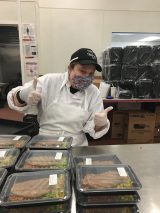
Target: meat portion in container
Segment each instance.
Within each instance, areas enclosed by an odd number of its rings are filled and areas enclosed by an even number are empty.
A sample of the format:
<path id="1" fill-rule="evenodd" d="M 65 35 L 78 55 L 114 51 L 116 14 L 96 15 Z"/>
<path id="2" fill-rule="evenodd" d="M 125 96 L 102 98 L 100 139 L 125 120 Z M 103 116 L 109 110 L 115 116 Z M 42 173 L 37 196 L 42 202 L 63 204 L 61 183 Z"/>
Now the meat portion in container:
<path id="1" fill-rule="evenodd" d="M 57 180 L 58 181 L 56 185 L 49 185 L 49 178 L 45 178 L 35 179 L 18 182 L 13 185 L 11 189 L 11 191 L 7 199 L 7 201 L 14 201 L 31 200 L 39 198 L 43 199 L 52 198 L 63 198 L 64 196 L 64 176 L 60 175 L 59 176 Z"/>
<path id="2" fill-rule="evenodd" d="M 55 157 L 56 156 L 48 155 L 45 155 L 41 156 L 31 156 L 25 160 L 24 164 L 23 164 L 22 168 L 49 168 L 53 167 L 52 168 L 57 166 L 58 167 L 62 167 L 60 166 L 65 167 L 67 164 L 67 159 L 65 157 L 60 160 L 56 160 Z"/>
<path id="3" fill-rule="evenodd" d="M 64 144 L 65 146 L 65 143 L 64 142 L 56 141 L 47 140 L 45 141 L 44 139 L 43 141 L 39 141 L 36 143 L 32 143 L 32 146 L 43 147 L 58 146 L 62 146 Z"/>
<path id="4" fill-rule="evenodd" d="M 0 147 L 4 147 L 5 148 L 7 146 L 13 146 L 13 142 L 15 142 L 11 139 L 7 139 L 5 142 L 5 140 L 1 140 L 0 138 Z"/>
<path id="5" fill-rule="evenodd" d="M 25 143 L 26 142 L 22 140 L 20 141 L 15 141 L 11 139 L 7 139 L 6 141 L 1 141 L 0 139 L 0 148 L 21 148 Z"/>
<path id="6" fill-rule="evenodd" d="M 128 176 L 121 176 L 115 171 L 110 171 L 99 174 L 89 174 L 85 175 L 82 181 L 82 187 L 85 189 L 96 189 L 113 188 L 131 188 L 132 186 L 132 182 Z"/>

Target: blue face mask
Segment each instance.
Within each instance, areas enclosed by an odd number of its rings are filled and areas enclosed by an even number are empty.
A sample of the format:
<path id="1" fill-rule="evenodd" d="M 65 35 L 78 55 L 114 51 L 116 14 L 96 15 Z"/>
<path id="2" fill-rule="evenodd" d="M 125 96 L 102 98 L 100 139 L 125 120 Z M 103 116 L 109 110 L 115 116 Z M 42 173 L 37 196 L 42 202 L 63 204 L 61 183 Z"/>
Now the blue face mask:
<path id="1" fill-rule="evenodd" d="M 92 82 L 93 78 L 92 76 L 85 77 L 79 76 L 75 76 L 72 80 L 72 85 L 75 89 L 82 90 L 86 89 Z"/>

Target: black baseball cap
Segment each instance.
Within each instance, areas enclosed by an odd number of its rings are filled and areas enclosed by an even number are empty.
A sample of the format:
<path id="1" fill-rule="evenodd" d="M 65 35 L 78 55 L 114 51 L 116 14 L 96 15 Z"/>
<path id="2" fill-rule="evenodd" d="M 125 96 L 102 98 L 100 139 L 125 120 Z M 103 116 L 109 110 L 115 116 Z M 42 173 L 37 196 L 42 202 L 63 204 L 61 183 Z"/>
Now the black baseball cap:
<path id="1" fill-rule="evenodd" d="M 82 48 L 78 50 L 71 55 L 70 64 L 75 63 L 76 63 L 76 62 L 81 64 L 84 65 L 95 65 L 97 71 L 101 72 L 102 70 L 101 66 L 97 63 L 97 58 L 95 54 L 91 49 L 86 48 Z"/>

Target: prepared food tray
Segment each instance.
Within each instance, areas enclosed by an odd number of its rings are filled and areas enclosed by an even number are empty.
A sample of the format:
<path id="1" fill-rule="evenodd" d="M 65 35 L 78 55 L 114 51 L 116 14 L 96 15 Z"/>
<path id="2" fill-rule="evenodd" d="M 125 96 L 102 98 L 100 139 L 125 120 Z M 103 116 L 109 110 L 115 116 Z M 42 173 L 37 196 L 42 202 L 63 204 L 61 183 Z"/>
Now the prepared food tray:
<path id="1" fill-rule="evenodd" d="M 31 137 L 27 135 L 0 135 L 0 149 L 5 148 L 23 148 L 30 139 Z"/>
<path id="2" fill-rule="evenodd" d="M 73 139 L 72 137 L 66 137 L 60 136 L 62 137 L 47 135 L 36 135 L 36 137 L 35 135 L 27 145 L 28 148 L 33 149 L 70 149 L 71 147 L 71 146 Z"/>
<path id="3" fill-rule="evenodd" d="M 70 179 L 69 172 L 60 170 L 48 170 L 46 171 L 31 172 L 15 173 L 10 175 L 7 179 L 0 195 L 1 206 L 15 206 L 31 204 L 36 204 L 55 203 L 59 203 L 64 202 L 69 200 L 71 196 L 70 185 Z"/>
<path id="4" fill-rule="evenodd" d="M 77 208 L 77 213 L 138 213 L 139 211 L 138 207 L 136 206 L 138 205 L 128 206 L 110 206 L 106 207 L 108 206 L 96 207 L 91 207 L 83 208 L 78 205 Z"/>
<path id="5" fill-rule="evenodd" d="M 100 166 L 80 166 L 76 168 L 76 187 L 79 192 L 88 193 L 99 192 L 103 192 L 124 191 L 135 191 L 141 188 L 141 184 L 133 171 L 129 166 L 121 164 L 121 165 Z"/>
<path id="6" fill-rule="evenodd" d="M 65 170 L 70 169 L 71 165 L 71 163 L 70 152 L 67 150 L 28 150 L 24 152 L 19 160 L 16 165 L 15 168 L 17 171 L 27 171 L 40 170 L 57 169 L 61 169 Z"/>
<path id="7" fill-rule="evenodd" d="M 0 167 L 4 168 L 8 168 L 12 167 L 15 163 L 20 153 L 20 150 L 18 149 L 0 149 Z"/>
<path id="8" fill-rule="evenodd" d="M 81 156 L 74 157 L 73 161 L 75 165 L 106 165 L 121 164 L 121 162 L 117 156 L 115 155 L 108 155 L 103 154 L 99 155 L 95 155 Z"/>
<path id="9" fill-rule="evenodd" d="M 111 193 L 113 192 L 108 193 L 90 194 L 78 193 L 77 191 L 76 195 L 76 199 L 78 204 L 82 206 L 91 206 L 112 205 L 121 205 L 125 204 L 128 205 L 132 205 L 137 203 L 140 201 L 140 197 L 138 193 L 135 191 L 133 192 L 117 192 Z"/>

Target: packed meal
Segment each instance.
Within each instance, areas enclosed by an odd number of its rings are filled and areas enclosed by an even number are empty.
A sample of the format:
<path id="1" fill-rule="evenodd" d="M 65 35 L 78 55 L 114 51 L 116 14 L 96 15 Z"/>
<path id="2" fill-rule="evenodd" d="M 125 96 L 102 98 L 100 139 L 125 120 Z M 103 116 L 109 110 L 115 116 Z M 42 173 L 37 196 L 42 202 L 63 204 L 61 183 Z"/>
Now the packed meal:
<path id="1" fill-rule="evenodd" d="M 17 136 L 13 135 L 3 135 L 1 136 L 0 137 L 0 148 L 22 148 L 30 138 L 29 136 L 25 135 L 22 136 L 18 135 Z"/>
<path id="2" fill-rule="evenodd" d="M 24 140 L 19 140 L 15 141 L 11 139 L 6 139 L 8 140 L 2 140 L 4 141 L 0 140 L 0 148 L 20 148 L 24 146 L 25 142 Z"/>
<path id="3" fill-rule="evenodd" d="M 12 187 L 10 191 L 10 193 L 7 198 L 6 196 L 6 201 L 11 202 L 15 202 L 31 200 L 40 199 L 57 199 L 64 198 L 65 191 L 65 182 L 64 175 L 60 174 L 58 174 L 57 177 L 57 184 L 55 185 L 49 185 L 49 178 L 47 177 L 45 178 L 33 179 L 16 182 Z"/>
<path id="4" fill-rule="evenodd" d="M 56 147 L 67 148 L 68 146 L 67 142 L 57 141 L 45 140 L 41 140 L 43 141 L 37 141 L 35 144 L 35 142 L 30 145 L 33 147 L 43 148 L 52 147 Z"/>
<path id="5" fill-rule="evenodd" d="M 63 158 L 59 160 L 55 159 L 55 157 L 51 155 L 34 156 L 34 155 L 26 159 L 21 167 L 21 168 L 28 169 L 44 168 L 53 169 L 65 169 L 67 166 L 68 160 L 67 162 L 67 157 L 61 157 Z"/>
<path id="6" fill-rule="evenodd" d="M 84 177 L 82 181 L 82 185 L 83 189 L 98 189 L 115 188 L 130 188 L 134 185 L 133 184 L 131 180 L 128 176 L 120 176 L 117 171 L 108 171 L 103 173 L 97 174 L 94 173 L 86 174 Z"/>

